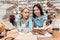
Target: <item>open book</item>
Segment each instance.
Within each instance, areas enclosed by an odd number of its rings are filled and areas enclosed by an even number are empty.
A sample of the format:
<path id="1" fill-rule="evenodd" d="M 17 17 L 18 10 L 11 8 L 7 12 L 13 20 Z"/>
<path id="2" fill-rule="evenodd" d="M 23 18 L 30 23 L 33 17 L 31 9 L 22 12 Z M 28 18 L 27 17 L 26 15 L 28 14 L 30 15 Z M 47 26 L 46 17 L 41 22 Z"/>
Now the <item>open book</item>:
<path id="1" fill-rule="evenodd" d="M 47 27 L 45 28 L 41 27 L 43 28 L 32 28 L 35 30 L 43 30 L 41 29 L 46 30 L 49 29 Z"/>

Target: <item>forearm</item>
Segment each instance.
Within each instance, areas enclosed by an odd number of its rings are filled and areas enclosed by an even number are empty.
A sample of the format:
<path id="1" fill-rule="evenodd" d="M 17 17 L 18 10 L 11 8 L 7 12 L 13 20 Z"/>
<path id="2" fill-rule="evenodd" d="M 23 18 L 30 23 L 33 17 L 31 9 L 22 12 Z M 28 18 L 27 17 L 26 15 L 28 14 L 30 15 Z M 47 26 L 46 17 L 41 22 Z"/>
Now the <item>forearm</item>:
<path id="1" fill-rule="evenodd" d="M 45 30 L 52 28 L 52 25 L 50 25 L 46 27 Z"/>

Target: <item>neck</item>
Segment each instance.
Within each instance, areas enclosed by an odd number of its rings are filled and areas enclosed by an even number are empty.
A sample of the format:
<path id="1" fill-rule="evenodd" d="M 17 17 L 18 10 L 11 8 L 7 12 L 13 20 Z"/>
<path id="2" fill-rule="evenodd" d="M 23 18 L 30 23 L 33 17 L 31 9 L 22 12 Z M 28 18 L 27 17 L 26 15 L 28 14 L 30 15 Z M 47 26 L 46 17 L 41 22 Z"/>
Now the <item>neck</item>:
<path id="1" fill-rule="evenodd" d="M 26 20 L 25 18 L 22 18 L 22 22 L 23 24 L 27 21 Z"/>
<path id="2" fill-rule="evenodd" d="M 42 17 L 40 16 L 36 17 L 39 19 Z"/>
<path id="3" fill-rule="evenodd" d="M 26 18 L 21 18 L 24 20 L 26 20 Z"/>

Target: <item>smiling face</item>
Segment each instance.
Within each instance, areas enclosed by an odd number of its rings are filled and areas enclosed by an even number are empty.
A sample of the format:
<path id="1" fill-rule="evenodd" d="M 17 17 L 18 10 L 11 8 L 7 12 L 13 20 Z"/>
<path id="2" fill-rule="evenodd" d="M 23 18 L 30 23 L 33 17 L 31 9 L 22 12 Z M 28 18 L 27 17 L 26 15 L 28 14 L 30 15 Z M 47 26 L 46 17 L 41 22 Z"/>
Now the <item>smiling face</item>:
<path id="1" fill-rule="evenodd" d="M 0 23 L 0 33 L 4 31 L 5 29 L 5 25 L 2 23 Z"/>
<path id="2" fill-rule="evenodd" d="M 40 9 L 39 11 L 38 7 L 34 7 L 34 13 L 36 16 L 40 16 Z"/>
<path id="3" fill-rule="evenodd" d="M 44 15 L 42 8 L 40 4 L 35 4 L 33 7 L 33 15 L 34 19 L 36 17 L 42 17 L 40 16 Z"/>
<path id="4" fill-rule="evenodd" d="M 25 8 L 21 14 L 23 18 L 27 19 L 28 18 L 30 14 L 29 9 L 26 8 L 26 10 Z"/>

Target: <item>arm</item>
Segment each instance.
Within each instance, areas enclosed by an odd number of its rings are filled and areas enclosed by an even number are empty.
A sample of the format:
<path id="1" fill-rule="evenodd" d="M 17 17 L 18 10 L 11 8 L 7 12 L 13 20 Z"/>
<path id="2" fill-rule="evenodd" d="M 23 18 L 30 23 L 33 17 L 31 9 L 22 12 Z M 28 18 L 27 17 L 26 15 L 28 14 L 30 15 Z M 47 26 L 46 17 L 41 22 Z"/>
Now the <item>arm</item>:
<path id="1" fill-rule="evenodd" d="M 46 27 L 46 21 L 44 21 L 43 26 L 44 30 Z"/>
<path id="2" fill-rule="evenodd" d="M 16 18 L 17 28 L 18 32 L 22 32 L 23 29 L 20 25 L 20 18 Z"/>
<path id="3" fill-rule="evenodd" d="M 23 29 L 17 21 L 17 28 L 18 32 L 22 32 Z"/>
<path id="4" fill-rule="evenodd" d="M 45 30 L 50 29 L 52 29 L 52 25 L 50 25 L 46 27 Z"/>
<path id="5" fill-rule="evenodd" d="M 29 27 L 24 28 L 30 32 L 31 30 L 32 32 L 33 25 L 32 21 L 32 17 L 30 17 L 28 21 L 29 21 Z"/>

